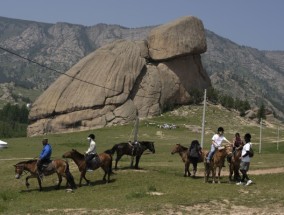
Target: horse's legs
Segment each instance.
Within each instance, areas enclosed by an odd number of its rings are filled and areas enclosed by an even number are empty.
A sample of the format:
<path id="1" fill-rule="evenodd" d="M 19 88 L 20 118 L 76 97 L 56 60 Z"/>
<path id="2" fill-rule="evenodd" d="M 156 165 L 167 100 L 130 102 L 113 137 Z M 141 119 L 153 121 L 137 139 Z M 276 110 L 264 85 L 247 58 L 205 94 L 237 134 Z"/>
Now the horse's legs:
<path id="1" fill-rule="evenodd" d="M 84 171 L 82 171 L 80 176 L 79 185 L 81 188 L 82 184 L 82 180 L 84 177 L 85 182 L 86 180 L 87 185 L 91 182 L 85 177 L 86 173 L 85 169 Z"/>
<path id="2" fill-rule="evenodd" d="M 134 158 L 136 156 L 131 156 L 131 160 L 130 167 L 133 168 Z"/>
<path id="3" fill-rule="evenodd" d="M 121 159 L 122 155 L 117 154 L 117 156 L 115 160 L 115 170 L 117 170 L 117 164 L 120 159 Z"/>
<path id="4" fill-rule="evenodd" d="M 215 183 L 216 177 L 216 167 L 213 167 L 212 174 L 212 183 Z"/>
<path id="5" fill-rule="evenodd" d="M 229 181 L 232 181 L 232 177 L 234 170 L 234 166 L 232 162 L 230 163 L 229 164 Z M 235 178 L 235 173 L 234 176 Z"/>
<path id="6" fill-rule="evenodd" d="M 30 185 L 28 181 L 28 180 L 30 177 L 31 176 L 27 176 L 26 179 L 26 186 L 28 190 Z"/>
<path id="7" fill-rule="evenodd" d="M 62 180 L 62 176 L 58 173 L 57 172 L 58 180 L 57 189 L 60 189 L 60 187 Z"/>
<path id="8" fill-rule="evenodd" d="M 139 167 L 138 167 L 141 156 L 142 155 L 137 155 L 136 158 L 135 169 L 139 169 Z"/>
<path id="9" fill-rule="evenodd" d="M 39 191 L 43 191 L 42 190 L 41 180 L 38 175 L 37 178 L 39 186 Z M 27 178 L 26 182 L 28 180 L 28 176 Z"/>
<path id="10" fill-rule="evenodd" d="M 218 183 L 220 184 L 221 183 L 220 178 L 222 166 L 221 165 L 218 169 Z"/>
<path id="11" fill-rule="evenodd" d="M 191 175 L 190 170 L 189 172 L 190 162 L 188 161 L 186 161 L 185 164 L 184 177 L 189 176 Z"/>
<path id="12" fill-rule="evenodd" d="M 205 160 L 204 164 L 204 168 L 205 166 L 204 171 L 204 182 L 207 183 L 209 178 L 210 170 L 210 165 L 209 167 L 210 163 L 209 165 Z"/>

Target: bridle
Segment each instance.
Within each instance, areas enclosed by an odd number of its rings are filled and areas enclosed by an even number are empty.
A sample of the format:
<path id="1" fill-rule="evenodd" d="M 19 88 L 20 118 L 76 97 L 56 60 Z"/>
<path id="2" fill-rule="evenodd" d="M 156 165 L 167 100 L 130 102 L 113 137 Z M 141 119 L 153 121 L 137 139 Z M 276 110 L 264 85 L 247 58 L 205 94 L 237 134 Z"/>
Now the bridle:
<path id="1" fill-rule="evenodd" d="M 18 169 L 22 172 L 20 173 L 19 174 L 17 170 L 16 172 L 19 176 L 28 174 L 28 171 L 24 169 L 24 166 L 22 165 L 17 165 L 15 166 L 18 171 Z"/>

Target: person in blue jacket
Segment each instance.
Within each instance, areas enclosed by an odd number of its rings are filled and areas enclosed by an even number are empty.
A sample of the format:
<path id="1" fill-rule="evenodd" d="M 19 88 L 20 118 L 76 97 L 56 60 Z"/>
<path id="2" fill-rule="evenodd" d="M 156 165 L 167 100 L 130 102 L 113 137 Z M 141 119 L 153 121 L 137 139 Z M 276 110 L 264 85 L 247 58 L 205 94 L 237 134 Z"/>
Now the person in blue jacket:
<path id="1" fill-rule="evenodd" d="M 43 175 L 42 167 L 44 163 L 50 162 L 50 160 L 52 152 L 52 148 L 50 144 L 48 143 L 48 139 L 46 138 L 42 140 L 43 149 L 42 150 L 37 161 L 37 165 L 38 175 L 39 175 L 41 179 Z"/>

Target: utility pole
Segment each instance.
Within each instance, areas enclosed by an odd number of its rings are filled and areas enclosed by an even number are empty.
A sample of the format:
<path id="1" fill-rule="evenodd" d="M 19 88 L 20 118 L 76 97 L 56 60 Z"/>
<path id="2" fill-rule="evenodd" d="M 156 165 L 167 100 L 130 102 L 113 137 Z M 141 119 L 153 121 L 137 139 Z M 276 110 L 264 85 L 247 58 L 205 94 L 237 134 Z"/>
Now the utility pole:
<path id="1" fill-rule="evenodd" d="M 259 155 L 261 153 L 261 149 L 262 137 L 262 117 L 260 120 L 260 136 L 259 149 Z"/>
<path id="2" fill-rule="evenodd" d="M 139 118 L 137 113 L 136 118 L 135 124 L 134 139 L 134 144 L 137 140 L 138 142 L 138 136 L 139 122 Z"/>
<path id="3" fill-rule="evenodd" d="M 277 152 L 279 149 L 279 133 L 280 133 L 279 129 L 279 125 L 278 123 L 278 127 L 277 138 Z"/>
<path id="4" fill-rule="evenodd" d="M 204 91 L 204 100 L 203 104 L 204 102 L 203 109 L 203 114 L 202 123 L 202 127 L 201 142 L 201 146 L 203 149 L 204 141 L 205 126 L 205 117 L 206 103 L 206 88 Z"/>

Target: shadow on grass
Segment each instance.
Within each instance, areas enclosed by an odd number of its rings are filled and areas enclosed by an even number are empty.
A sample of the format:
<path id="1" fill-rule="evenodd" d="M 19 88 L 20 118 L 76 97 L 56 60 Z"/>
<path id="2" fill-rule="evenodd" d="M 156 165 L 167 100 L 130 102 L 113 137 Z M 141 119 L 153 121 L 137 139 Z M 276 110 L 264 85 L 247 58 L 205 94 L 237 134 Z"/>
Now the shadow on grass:
<path id="1" fill-rule="evenodd" d="M 140 167 L 136 168 L 128 166 L 126 167 L 122 167 L 115 169 L 117 170 L 113 169 L 116 171 L 123 170 L 131 170 L 136 171 L 134 170 L 140 171 L 138 170 L 144 171 L 148 170 Z"/>
<path id="2" fill-rule="evenodd" d="M 46 192 L 55 191 L 68 189 L 64 186 L 61 186 L 59 190 L 57 187 L 57 185 L 55 186 L 49 186 L 45 187 L 43 186 L 41 191 L 39 190 L 40 189 L 36 187 L 32 189 L 27 189 L 18 191 L 21 193 L 23 193 L 36 192 L 34 191 L 38 192 Z"/>
<path id="3" fill-rule="evenodd" d="M 107 184 L 106 181 L 100 180 L 93 181 L 88 184 L 82 184 L 82 187 L 87 186 L 93 186 L 102 185 L 106 185 L 112 183 L 113 183 L 117 180 L 115 179 L 110 179 L 110 180 Z"/>

